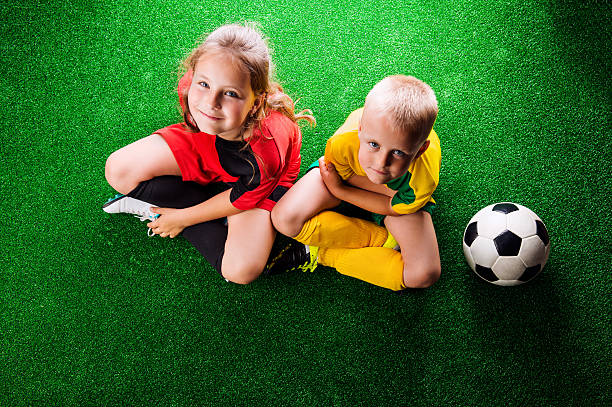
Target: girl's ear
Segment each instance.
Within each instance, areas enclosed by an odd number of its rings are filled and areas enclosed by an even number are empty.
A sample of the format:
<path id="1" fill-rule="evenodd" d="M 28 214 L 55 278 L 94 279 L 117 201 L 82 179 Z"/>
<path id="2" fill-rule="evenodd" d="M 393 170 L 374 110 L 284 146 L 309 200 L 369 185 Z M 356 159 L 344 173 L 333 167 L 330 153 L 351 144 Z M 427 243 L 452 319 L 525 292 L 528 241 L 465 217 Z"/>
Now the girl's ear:
<path id="1" fill-rule="evenodd" d="M 266 94 L 264 93 L 255 98 L 254 104 L 250 111 L 250 114 L 253 115 L 263 104 Z"/>

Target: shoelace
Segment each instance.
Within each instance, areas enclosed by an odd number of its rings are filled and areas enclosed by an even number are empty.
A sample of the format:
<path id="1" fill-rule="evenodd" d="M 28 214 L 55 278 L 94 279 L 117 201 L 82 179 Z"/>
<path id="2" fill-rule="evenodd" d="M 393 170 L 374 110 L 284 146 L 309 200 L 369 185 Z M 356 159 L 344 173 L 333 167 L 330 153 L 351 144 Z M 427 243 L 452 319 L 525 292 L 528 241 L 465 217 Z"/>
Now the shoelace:
<path id="1" fill-rule="evenodd" d="M 143 212 L 138 211 L 138 214 L 133 216 L 135 217 L 141 221 L 149 221 L 152 219 Z M 148 228 L 147 232 L 147 236 L 152 237 L 156 235 L 151 228 Z M 153 218 L 156 219 L 160 216 L 159 214 L 155 214 Z"/>

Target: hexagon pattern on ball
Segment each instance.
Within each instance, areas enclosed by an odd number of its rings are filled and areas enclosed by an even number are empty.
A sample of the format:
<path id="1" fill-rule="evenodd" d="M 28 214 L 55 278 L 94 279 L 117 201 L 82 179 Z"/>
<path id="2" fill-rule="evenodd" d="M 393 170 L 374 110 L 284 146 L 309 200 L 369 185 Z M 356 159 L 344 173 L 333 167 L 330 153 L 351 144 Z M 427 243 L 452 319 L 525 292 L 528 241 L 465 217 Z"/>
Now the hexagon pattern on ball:
<path id="1" fill-rule="evenodd" d="M 471 269 L 484 280 L 496 285 L 505 286 L 512 286 L 522 284 L 531 280 L 539 274 L 548 260 L 550 249 L 550 240 L 548 232 L 543 222 L 533 211 L 521 205 L 509 202 L 502 202 L 487 206 L 476 213 L 468 223 L 464 232 L 463 241 L 463 249 L 466 260 Z"/>

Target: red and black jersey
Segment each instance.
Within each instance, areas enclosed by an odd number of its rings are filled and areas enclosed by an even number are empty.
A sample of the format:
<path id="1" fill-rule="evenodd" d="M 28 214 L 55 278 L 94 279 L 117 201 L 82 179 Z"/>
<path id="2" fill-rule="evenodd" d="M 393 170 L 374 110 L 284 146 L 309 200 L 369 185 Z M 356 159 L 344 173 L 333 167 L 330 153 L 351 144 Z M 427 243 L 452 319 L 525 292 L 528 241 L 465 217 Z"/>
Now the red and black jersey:
<path id="1" fill-rule="evenodd" d="M 300 155 L 301 135 L 299 127 L 292 120 L 273 110 L 261 123 L 261 129 L 254 129 L 252 139 L 248 145 L 242 141 L 230 141 L 203 132 L 193 133 L 180 124 L 171 125 L 155 132 L 165 139 L 172 151 L 180 168 L 183 180 L 207 184 L 213 182 L 225 182 L 231 187 L 230 200 L 237 209 L 246 210 L 256 207 L 270 211 L 286 190 L 292 186 L 299 174 L 301 159 Z"/>

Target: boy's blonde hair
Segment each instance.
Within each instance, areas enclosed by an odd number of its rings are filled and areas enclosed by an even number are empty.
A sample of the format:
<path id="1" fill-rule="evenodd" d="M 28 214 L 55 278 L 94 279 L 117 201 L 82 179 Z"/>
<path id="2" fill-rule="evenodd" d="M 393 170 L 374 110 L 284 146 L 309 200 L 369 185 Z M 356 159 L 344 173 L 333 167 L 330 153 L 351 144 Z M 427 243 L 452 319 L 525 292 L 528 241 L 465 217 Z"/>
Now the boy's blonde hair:
<path id="1" fill-rule="evenodd" d="M 394 75 L 385 78 L 374 86 L 366 98 L 365 106 L 376 109 L 388 115 L 398 130 L 410 137 L 415 146 L 421 146 L 429 136 L 438 113 L 438 107 L 436 97 L 431 87 L 415 77 L 402 75 Z"/>
<path id="2" fill-rule="evenodd" d="M 305 110 L 296 114 L 294 110 L 294 102 L 288 95 L 284 94 L 280 85 L 272 79 L 274 69 L 270 56 L 270 52 L 267 39 L 255 23 L 245 23 L 243 24 L 232 24 L 221 26 L 206 36 L 205 40 L 196 48 L 192 51 L 183 64 L 186 71 L 195 70 L 196 65 L 201 57 L 208 52 L 222 51 L 227 52 L 235 58 L 240 64 L 242 69 L 249 74 L 251 87 L 256 97 L 264 94 L 264 101 L 253 114 L 248 116 L 243 128 L 243 134 L 248 129 L 258 125 L 270 110 L 277 110 L 295 122 L 302 119 L 315 123 L 311 110 Z M 189 87 L 185 88 L 182 97 L 184 103 L 182 107 L 185 123 L 194 131 L 198 131 L 189 111 L 188 98 Z"/>

